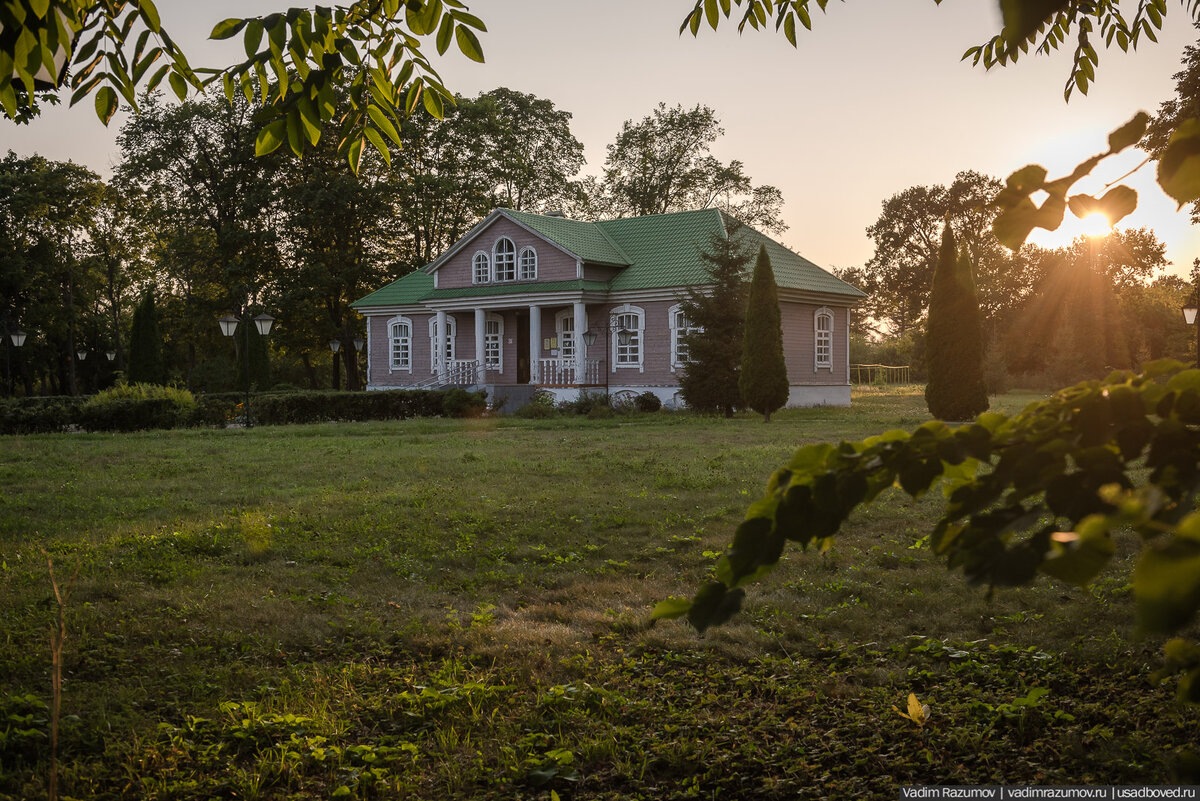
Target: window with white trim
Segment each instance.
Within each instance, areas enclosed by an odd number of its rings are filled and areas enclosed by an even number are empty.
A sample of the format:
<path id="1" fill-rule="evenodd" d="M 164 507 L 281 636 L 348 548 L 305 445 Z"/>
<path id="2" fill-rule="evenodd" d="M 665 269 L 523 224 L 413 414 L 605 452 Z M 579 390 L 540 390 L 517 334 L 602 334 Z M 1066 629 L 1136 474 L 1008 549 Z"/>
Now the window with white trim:
<path id="1" fill-rule="evenodd" d="M 612 310 L 613 329 L 611 333 L 611 345 L 614 367 L 643 367 L 643 353 L 642 344 L 644 324 L 644 310 L 627 304 Z M 628 331 L 626 344 L 621 343 L 620 331 Z"/>
<path id="2" fill-rule="evenodd" d="M 814 320 L 815 342 L 814 361 L 815 369 L 832 369 L 833 332 L 834 316 L 831 309 L 823 307 L 815 311 Z"/>
<path id="3" fill-rule="evenodd" d="M 412 371 L 412 324 L 410 319 L 405 317 L 397 317 L 389 321 L 389 333 L 390 369 Z"/>
<path id="4" fill-rule="evenodd" d="M 537 277 L 537 254 L 535 249 L 529 245 L 521 249 L 518 260 L 519 266 L 519 280 L 535 280 Z"/>
<path id="5" fill-rule="evenodd" d="M 668 311 L 668 319 L 671 341 L 671 370 L 673 371 L 686 365 L 690 360 L 689 348 L 686 339 L 689 334 L 701 331 L 700 327 L 694 326 L 688 319 L 681 305 L 674 305 Z"/>
<path id="6" fill-rule="evenodd" d="M 512 240 L 506 237 L 502 237 L 495 243 L 493 255 L 494 280 L 498 282 L 516 280 L 516 247 Z"/>
<path id="7" fill-rule="evenodd" d="M 455 339 L 457 326 L 454 317 L 447 315 L 446 322 L 445 357 L 448 368 L 455 359 Z M 431 363 L 431 372 L 437 372 L 436 356 L 437 352 L 437 319 L 436 315 L 430 319 L 429 328 Z"/>
<path id="8" fill-rule="evenodd" d="M 483 251 L 475 252 L 473 259 L 473 284 L 487 283 L 490 281 L 490 262 L 488 254 Z"/>
<path id="9" fill-rule="evenodd" d="M 488 314 L 485 320 L 484 355 L 486 369 L 502 372 L 503 319 L 500 315 Z"/>
<path id="10" fill-rule="evenodd" d="M 575 321 L 573 309 L 568 309 L 556 314 L 556 332 L 558 343 L 559 357 L 565 359 L 574 359 L 576 355 Z"/>

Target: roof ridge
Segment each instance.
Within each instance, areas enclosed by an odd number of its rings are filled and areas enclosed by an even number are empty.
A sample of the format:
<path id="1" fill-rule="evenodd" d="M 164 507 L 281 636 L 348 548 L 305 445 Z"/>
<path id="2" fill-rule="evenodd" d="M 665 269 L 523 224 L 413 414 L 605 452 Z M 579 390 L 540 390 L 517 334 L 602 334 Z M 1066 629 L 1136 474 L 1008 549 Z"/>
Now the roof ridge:
<path id="1" fill-rule="evenodd" d="M 632 266 L 635 262 L 614 239 L 610 236 L 601 224 L 603 220 L 591 223 L 610 245 L 611 244 L 618 254 L 625 260 L 628 265 Z"/>

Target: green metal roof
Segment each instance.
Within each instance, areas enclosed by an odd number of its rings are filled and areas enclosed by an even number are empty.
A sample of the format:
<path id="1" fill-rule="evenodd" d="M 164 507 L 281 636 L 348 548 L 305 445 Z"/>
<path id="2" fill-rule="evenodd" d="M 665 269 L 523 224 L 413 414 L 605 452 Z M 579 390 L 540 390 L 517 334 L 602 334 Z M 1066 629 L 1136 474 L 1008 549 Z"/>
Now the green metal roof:
<path id="1" fill-rule="evenodd" d="M 608 220 L 595 223 L 507 210 L 500 212 L 581 258 L 585 263 L 623 267 L 609 282 L 573 281 L 508 283 L 434 290 L 432 275 L 423 271 L 411 273 L 352 304 L 353 308 L 418 304 L 424 300 L 581 290 L 615 291 L 655 289 L 705 284 L 709 277 L 701 255 L 714 235 L 727 236 L 727 222 L 734 222 L 717 209 L 702 210 Z M 742 225 L 735 234 L 756 252 L 760 244 L 766 246 L 779 287 L 856 299 L 866 294 L 750 227 Z"/>
<path id="2" fill-rule="evenodd" d="M 418 303 L 433 291 L 434 283 L 433 276 L 417 270 L 402 277 L 351 304 L 353 308 L 365 307 L 413 305 Z"/>
<path id="3" fill-rule="evenodd" d="M 607 233 L 631 259 L 632 265 L 613 278 L 610 284 L 611 291 L 659 288 L 703 284 L 708 280 L 708 273 L 700 255 L 708 246 L 713 234 L 725 236 L 727 231 L 722 212 L 714 208 L 694 211 L 609 220 L 595 224 Z M 859 298 L 866 294 L 841 280 L 761 233 L 747 226 L 741 226 L 736 235 L 757 252 L 759 244 L 766 244 L 778 287 Z"/>
<path id="4" fill-rule="evenodd" d="M 580 221 L 563 217 L 539 215 L 505 209 L 503 213 L 515 221 L 535 231 L 579 257 L 586 262 L 614 266 L 628 266 L 632 262 L 607 235 L 600 224 Z"/>

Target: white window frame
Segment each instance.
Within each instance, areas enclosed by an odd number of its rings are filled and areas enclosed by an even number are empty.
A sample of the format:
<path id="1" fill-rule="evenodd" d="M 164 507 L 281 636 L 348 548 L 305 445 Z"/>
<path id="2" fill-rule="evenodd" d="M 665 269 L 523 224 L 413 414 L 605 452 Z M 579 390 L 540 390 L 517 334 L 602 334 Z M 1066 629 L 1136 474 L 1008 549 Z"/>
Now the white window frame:
<path id="1" fill-rule="evenodd" d="M 489 283 L 491 280 L 491 267 L 490 256 L 486 251 L 480 250 L 475 253 L 472 259 L 472 273 L 473 283 L 478 284 Z"/>
<path id="2" fill-rule="evenodd" d="M 523 281 L 531 281 L 537 279 L 537 253 L 535 248 L 531 246 L 523 246 L 519 251 L 517 260 L 518 268 L 517 279 Z"/>
<path id="3" fill-rule="evenodd" d="M 448 370 L 455 360 L 456 350 L 455 342 L 457 330 L 456 319 L 451 315 L 446 315 L 446 366 Z M 429 327 L 430 347 L 430 370 L 432 374 L 437 372 L 436 360 L 437 352 L 436 336 L 437 330 L 437 315 L 430 317 Z"/>
<path id="4" fill-rule="evenodd" d="M 492 261 L 493 267 L 492 277 L 494 282 L 511 282 L 516 280 L 517 274 L 516 262 L 517 258 L 517 247 L 511 238 L 505 236 L 497 239 L 493 247 Z M 507 247 L 502 254 L 501 246 L 507 242 Z"/>
<path id="5" fill-rule="evenodd" d="M 833 367 L 833 334 L 835 322 L 835 316 L 833 310 L 827 307 L 821 307 L 814 312 L 814 372 L 825 369 L 832 371 Z M 822 328 L 822 320 L 828 320 L 827 328 Z"/>
<path id="6" fill-rule="evenodd" d="M 484 329 L 484 359 L 485 369 L 501 373 L 503 372 L 504 329 L 504 319 L 500 314 L 489 313 L 485 315 Z M 496 333 L 492 334 L 489 330 L 494 323 L 496 327 Z M 493 351 L 495 355 L 494 361 L 490 356 Z"/>
<path id="7" fill-rule="evenodd" d="M 388 334 L 389 360 L 389 372 L 405 371 L 411 374 L 413 370 L 413 325 L 411 319 L 403 315 L 399 315 L 387 320 L 386 329 Z M 405 340 L 404 347 L 407 351 L 405 359 L 397 359 L 397 352 L 398 340 Z M 395 336 L 394 327 L 400 325 L 407 326 L 408 333 L 406 337 L 400 338 Z"/>
<path id="8" fill-rule="evenodd" d="M 644 373 L 645 346 L 644 345 L 645 311 L 640 307 L 625 304 L 610 310 L 609 317 L 613 324 L 610 334 L 610 358 L 613 370 L 635 368 Z M 618 333 L 623 327 L 632 333 L 630 344 L 624 347 L 624 354 L 618 340 Z M 633 328 L 622 324 L 622 317 L 631 316 L 636 324 Z"/>
<path id="9" fill-rule="evenodd" d="M 555 317 L 555 330 L 558 346 L 558 357 L 564 359 L 574 359 L 578 354 L 576 334 L 574 330 L 575 321 L 573 308 L 568 308 L 557 313 Z"/>
<path id="10" fill-rule="evenodd" d="M 681 358 L 680 354 L 683 349 L 682 338 L 690 333 L 702 331 L 700 327 L 692 325 L 691 321 L 687 319 L 681 304 L 676 304 L 668 309 L 668 325 L 670 333 L 671 351 L 671 373 L 686 366 L 690 359 Z M 684 325 L 680 325 L 681 319 Z"/>

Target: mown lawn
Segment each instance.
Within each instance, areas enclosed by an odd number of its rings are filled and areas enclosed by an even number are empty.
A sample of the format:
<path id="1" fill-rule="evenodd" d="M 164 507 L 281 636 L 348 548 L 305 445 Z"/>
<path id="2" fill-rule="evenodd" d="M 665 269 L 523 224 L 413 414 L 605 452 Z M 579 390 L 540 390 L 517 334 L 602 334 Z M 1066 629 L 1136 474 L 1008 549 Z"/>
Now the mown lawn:
<path id="1" fill-rule="evenodd" d="M 896 493 L 859 512 L 828 554 L 793 551 L 769 580 L 751 590 L 744 614 L 702 638 L 678 621 L 647 625 L 651 605 L 670 594 L 689 594 L 706 575 L 746 507 L 798 443 L 867 436 L 927 419 L 919 388 L 858 392 L 853 408 L 786 411 L 768 426 L 749 416 L 728 421 L 665 413 L 610 419 L 419 421 L 112 435 L 0 437 L 0 798 L 44 798 L 48 770 L 49 630 L 56 611 L 42 548 L 51 552 L 60 579 L 80 568 L 69 603 L 60 766 L 64 798 L 549 798 L 895 798 L 901 784 L 1164 783 L 1176 780 L 1177 747 L 1195 744 L 1200 715 L 1174 705 L 1172 685 L 1151 685 L 1162 642 L 1140 637 L 1130 626 L 1129 570 L 1136 542 L 1119 542 L 1120 559 L 1088 592 L 1052 583 L 988 594 L 948 572 L 929 553 L 926 536 L 939 498 L 914 503 Z M 921 729 L 896 713 L 911 691 L 931 707 L 931 720 Z M 1012 412 L 1035 396 L 1009 394 L 997 404 Z"/>

